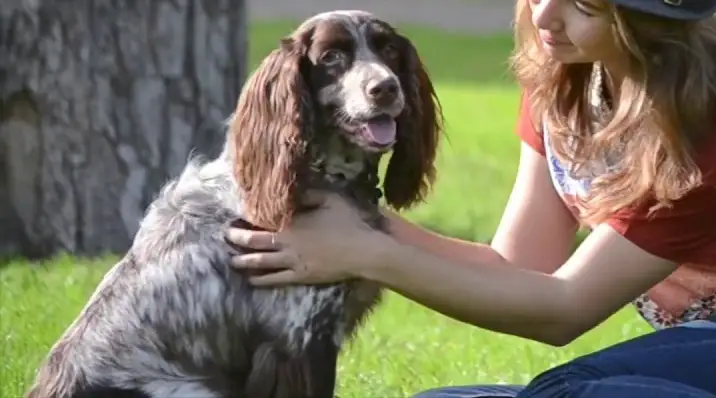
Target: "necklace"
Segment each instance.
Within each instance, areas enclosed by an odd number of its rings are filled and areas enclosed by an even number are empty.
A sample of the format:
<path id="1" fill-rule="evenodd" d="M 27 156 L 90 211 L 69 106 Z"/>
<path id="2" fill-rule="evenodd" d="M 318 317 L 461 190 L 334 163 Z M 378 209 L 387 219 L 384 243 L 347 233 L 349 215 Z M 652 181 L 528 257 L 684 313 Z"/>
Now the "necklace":
<path id="1" fill-rule="evenodd" d="M 610 114 L 611 110 L 605 99 L 604 92 L 604 70 L 603 65 L 599 62 L 594 62 L 592 68 L 591 75 L 588 84 L 588 101 L 592 111 L 592 120 L 597 126 L 602 124 L 606 121 Z"/>
<path id="2" fill-rule="evenodd" d="M 605 99 L 604 90 L 604 76 L 605 72 L 603 66 L 599 61 L 593 64 L 587 90 L 588 96 L 587 100 L 590 109 L 591 123 L 594 131 L 598 131 L 605 126 L 613 111 Z M 614 154 L 608 155 L 604 154 L 602 158 L 589 160 L 587 167 L 580 168 L 580 172 L 574 174 L 583 178 L 593 178 L 597 176 L 613 169 L 614 161 Z"/>

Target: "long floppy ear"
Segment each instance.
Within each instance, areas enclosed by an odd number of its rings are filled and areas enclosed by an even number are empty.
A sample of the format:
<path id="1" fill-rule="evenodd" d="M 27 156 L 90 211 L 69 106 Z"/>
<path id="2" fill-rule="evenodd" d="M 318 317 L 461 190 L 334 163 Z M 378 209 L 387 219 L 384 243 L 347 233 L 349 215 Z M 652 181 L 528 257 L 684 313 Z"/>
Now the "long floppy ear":
<path id="1" fill-rule="evenodd" d="M 387 167 L 384 183 L 385 198 L 387 203 L 396 209 L 407 208 L 423 200 L 427 194 L 436 177 L 435 161 L 439 142 L 443 131 L 443 116 L 440 104 L 427 71 L 412 43 L 406 37 L 398 36 L 403 44 L 402 63 L 398 74 L 406 97 L 406 108 L 397 120 L 397 140 Z"/>
<path id="2" fill-rule="evenodd" d="M 308 142 L 313 134 L 312 99 L 302 73 L 302 63 L 306 48 L 298 39 L 286 38 L 281 41 L 281 47 L 270 53 L 247 81 L 240 97 L 230 130 L 230 136 L 234 165 L 234 175 L 243 195 L 242 201 L 245 217 L 254 225 L 271 230 L 279 230 L 287 225 L 296 210 L 297 191 L 302 175 Z"/>

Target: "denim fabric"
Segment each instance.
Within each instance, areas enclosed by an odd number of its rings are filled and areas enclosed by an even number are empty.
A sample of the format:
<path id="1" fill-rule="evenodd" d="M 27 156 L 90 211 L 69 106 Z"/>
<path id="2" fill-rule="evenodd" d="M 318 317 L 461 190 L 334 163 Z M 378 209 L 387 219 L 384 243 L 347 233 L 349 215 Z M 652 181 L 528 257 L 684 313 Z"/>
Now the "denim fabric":
<path id="1" fill-rule="evenodd" d="M 687 322 L 685 323 L 678 326 L 684 327 L 699 328 L 713 329 L 716 329 L 716 321 L 700 320 L 696 320 L 694 321 Z"/>
<path id="2" fill-rule="evenodd" d="M 716 321 L 693 321 L 674 327 L 658 331 L 626 341 L 597 352 L 583 356 L 541 373 L 527 386 L 506 386 L 485 385 L 437 388 L 419 393 L 415 398 L 588 398 L 716 398 L 716 331 Z"/>
<path id="3" fill-rule="evenodd" d="M 459 386 L 443 387 L 424 391 L 413 396 L 413 398 L 515 398 L 519 392 L 526 387 L 518 385 L 476 385 L 474 386 Z"/>

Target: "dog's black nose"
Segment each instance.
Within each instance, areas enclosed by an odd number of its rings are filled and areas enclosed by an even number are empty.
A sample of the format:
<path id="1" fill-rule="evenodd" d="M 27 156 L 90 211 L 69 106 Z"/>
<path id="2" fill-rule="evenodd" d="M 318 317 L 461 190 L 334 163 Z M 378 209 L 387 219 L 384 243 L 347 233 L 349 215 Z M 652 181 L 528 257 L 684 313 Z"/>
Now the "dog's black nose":
<path id="1" fill-rule="evenodd" d="M 367 92 L 370 98 L 380 105 L 388 105 L 394 101 L 398 93 L 398 82 L 393 78 L 387 78 L 379 81 L 372 82 L 367 85 Z"/>

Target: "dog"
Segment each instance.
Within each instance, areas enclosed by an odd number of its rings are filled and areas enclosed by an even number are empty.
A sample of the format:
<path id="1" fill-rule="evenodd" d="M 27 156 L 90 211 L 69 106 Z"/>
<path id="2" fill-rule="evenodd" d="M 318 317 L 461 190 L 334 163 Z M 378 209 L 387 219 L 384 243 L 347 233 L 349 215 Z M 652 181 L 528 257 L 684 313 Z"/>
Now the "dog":
<path id="1" fill-rule="evenodd" d="M 232 397 L 269 398 L 334 397 L 336 386 L 336 362 L 341 349 L 380 301 L 382 287 L 370 281 L 353 280 L 327 285 L 259 288 L 249 285 L 246 275 L 230 267 L 230 257 L 242 250 L 229 245 L 223 236 L 228 225 L 245 219 L 258 229 L 282 230 L 300 210 L 300 197 L 308 188 L 337 191 L 358 208 L 363 219 L 375 228 L 383 228 L 379 200 L 400 211 L 424 200 L 436 177 L 435 158 L 443 127 L 442 110 L 429 76 L 412 42 L 387 22 L 365 11 L 347 10 L 321 13 L 305 20 L 270 53 L 246 81 L 233 114 L 227 121 L 227 139 L 220 156 L 210 160 L 192 156 L 181 174 L 165 184 L 147 210 L 129 251 L 105 276 L 79 315 L 51 348 L 26 396 L 30 398 L 228 398 Z M 380 159 L 391 153 L 382 183 L 378 177 Z"/>

